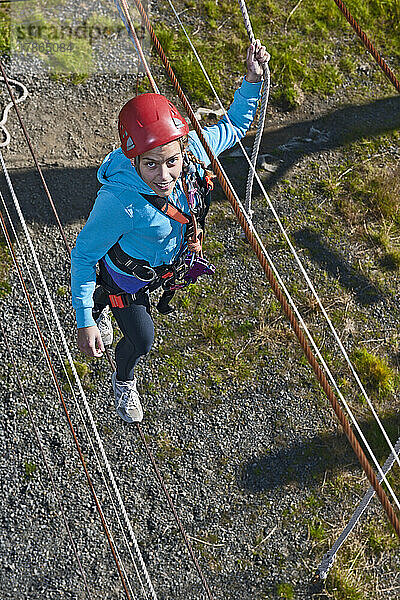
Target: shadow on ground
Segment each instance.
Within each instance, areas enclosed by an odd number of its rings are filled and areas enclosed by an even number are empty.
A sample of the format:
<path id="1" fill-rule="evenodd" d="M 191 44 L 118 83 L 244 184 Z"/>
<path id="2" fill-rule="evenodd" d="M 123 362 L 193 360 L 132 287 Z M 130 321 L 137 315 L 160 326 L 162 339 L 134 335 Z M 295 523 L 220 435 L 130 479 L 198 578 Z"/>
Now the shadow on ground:
<path id="1" fill-rule="evenodd" d="M 383 293 L 362 274 L 347 261 L 335 250 L 331 249 L 323 239 L 321 235 L 309 228 L 304 228 L 293 233 L 293 236 L 298 246 L 306 250 L 312 261 L 318 265 L 333 277 L 337 279 L 342 286 L 355 294 L 356 301 L 363 305 L 368 305 L 376 303 L 384 299 Z"/>
<path id="2" fill-rule="evenodd" d="M 319 435 L 307 440 L 274 449 L 268 454 L 247 462 L 243 467 L 238 482 L 241 487 L 252 492 L 266 491 L 295 482 L 304 483 L 311 488 L 319 485 L 326 472 L 340 472 L 347 469 L 352 469 L 359 463 L 344 433 L 339 433 L 335 435 Z M 380 464 L 390 455 L 390 449 L 383 435 L 374 419 L 358 423 Z M 380 420 L 394 445 L 400 434 L 400 413 L 393 413 Z"/>
<path id="3" fill-rule="evenodd" d="M 96 177 L 97 167 L 91 168 L 51 168 L 43 169 L 44 176 L 62 224 L 66 225 L 81 219 L 86 219 L 92 207 L 100 185 Z M 32 169 L 17 169 L 10 172 L 10 176 L 24 216 L 28 222 L 34 222 L 40 224 L 55 224 L 55 218 L 37 172 Z M 10 209 L 12 205 L 11 196 L 2 172 L 0 178 L 0 189 Z"/>
<path id="4" fill-rule="evenodd" d="M 276 152 L 278 147 L 286 144 L 294 137 L 312 140 L 282 153 L 283 162 L 275 173 L 271 174 L 266 185 L 268 189 L 284 176 L 294 163 L 299 161 L 302 156 L 311 155 L 324 150 L 334 149 L 351 142 L 374 137 L 400 128 L 400 97 L 396 96 L 377 100 L 366 105 L 350 105 L 312 119 L 308 119 L 270 130 L 267 125 L 263 138 L 262 152 Z M 44 175 L 63 223 L 67 224 L 78 219 L 86 218 L 94 201 L 99 185 L 96 178 L 97 166 L 90 168 L 43 168 Z M 10 174 L 26 218 L 44 223 L 53 223 L 54 220 L 38 175 L 33 169 L 16 169 Z M 238 171 L 236 159 L 233 171 L 240 181 L 239 187 L 244 189 L 246 174 L 245 165 Z M 3 193 L 9 195 L 3 174 L 0 174 L 0 188 Z M 322 132 L 328 135 L 309 137 L 311 129 Z M 246 145 L 252 142 L 252 134 L 246 137 Z"/>
<path id="5" fill-rule="evenodd" d="M 398 130 L 400 126 L 400 97 L 396 96 L 377 100 L 371 103 L 363 105 L 350 105 L 312 119 L 305 120 L 274 129 L 265 129 L 262 142 L 262 153 L 272 153 L 282 160 L 275 173 L 270 174 L 264 185 L 268 191 L 280 180 L 284 177 L 291 167 L 303 157 L 317 154 L 323 150 L 333 150 L 357 141 L 374 138 L 378 136 Z M 290 141 L 294 138 L 299 138 L 298 143 L 291 146 Z M 283 145 L 286 149 L 277 150 Z M 253 142 L 250 136 L 247 141 Z"/>

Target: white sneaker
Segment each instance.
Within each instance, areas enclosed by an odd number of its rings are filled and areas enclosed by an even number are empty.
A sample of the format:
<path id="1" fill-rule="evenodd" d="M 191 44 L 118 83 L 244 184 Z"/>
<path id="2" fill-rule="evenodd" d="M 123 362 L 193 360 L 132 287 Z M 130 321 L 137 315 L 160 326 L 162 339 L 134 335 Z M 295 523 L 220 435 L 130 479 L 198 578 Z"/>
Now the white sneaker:
<path id="1" fill-rule="evenodd" d="M 109 315 L 109 306 L 107 306 L 101 311 L 100 315 L 96 321 L 97 326 L 99 330 L 102 340 L 105 346 L 111 346 L 113 339 L 113 329 L 111 319 Z"/>
<path id="2" fill-rule="evenodd" d="M 128 381 L 118 381 L 116 378 L 116 371 L 112 375 L 112 384 L 115 396 L 115 405 L 118 415 L 125 421 L 130 423 L 135 422 L 141 422 L 143 418 L 143 412 L 139 396 L 136 385 L 136 379 Z"/>

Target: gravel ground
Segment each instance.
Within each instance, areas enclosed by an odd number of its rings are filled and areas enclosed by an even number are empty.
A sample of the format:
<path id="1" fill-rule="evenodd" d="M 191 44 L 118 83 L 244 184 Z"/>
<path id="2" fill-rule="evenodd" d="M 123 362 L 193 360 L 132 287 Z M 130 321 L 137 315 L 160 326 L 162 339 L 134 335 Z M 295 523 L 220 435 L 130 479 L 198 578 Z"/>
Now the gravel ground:
<path id="1" fill-rule="evenodd" d="M 176 383 L 169 383 L 146 395 L 144 430 L 215 597 L 259 600 L 278 597 L 277 586 L 283 582 L 292 585 L 295 599 L 328 598 L 312 584 L 320 553 L 309 533 L 308 521 L 316 516 L 309 498 L 324 498 L 326 503 L 318 515 L 339 532 L 367 485 L 330 412 L 292 348 L 296 344 L 289 336 L 284 345 L 269 339 L 264 369 L 242 383 L 233 380 L 206 390 L 206 373 L 200 373 L 187 361 L 189 380 L 204 382 L 204 395 L 191 410 L 175 400 Z M 82 579 L 2 338 L 0 342 L 0 383 L 1 563 L 0 598 L 6 600 L 78 599 L 86 597 Z M 95 174 L 100 160 L 117 142 L 115 126 L 117 108 L 133 93 L 135 76 L 93 77 L 81 86 L 54 82 L 45 75 L 38 77 L 33 66 L 20 77 L 31 93 L 21 110 L 71 245 L 88 214 L 97 189 Z M 0 312 L 21 376 L 93 598 L 107 600 L 125 597 L 55 389 L 51 381 L 14 268 L 10 274 L 11 292 L 2 299 Z M 206 598 L 135 429 L 121 422 L 114 413 L 108 366 L 105 360 L 90 364 L 92 372 L 85 392 L 158 598 L 163 599 Z M 80 359 L 75 348 L 75 329 L 69 294 L 69 262 L 13 114 L 8 119 L 14 142 L 4 153 L 53 299 L 74 358 Z M 328 159 L 356 108 L 342 105 L 339 95 L 324 102 L 311 101 L 289 117 L 272 110 L 264 152 L 296 138 L 308 139 L 311 124 L 319 131 L 328 131 L 308 154 L 289 153 L 268 182 L 272 186 L 281 177 L 300 172 L 311 158 Z M 242 306 L 246 318 L 254 301 L 253 290 L 261 275 L 253 260 L 243 260 L 236 224 L 227 217 L 225 231 L 210 232 L 210 240 L 223 241 L 231 276 L 239 282 L 232 302 Z M 98 466 L 70 391 L 64 394 L 101 503 L 126 566 L 136 598 L 147 597 L 140 589 Z M 324 492 L 330 444 L 344 445 L 337 465 L 355 485 L 346 506 Z M 387 552 L 372 570 L 386 599 L 397 599 L 399 557 Z M 157 337 L 154 349 L 139 371 L 140 386 L 158 381 L 162 361 L 157 350 L 169 334 L 168 318 L 157 318 Z M 389 117 L 399 120 L 398 98 L 382 98 L 378 119 L 374 106 L 360 108 L 360 126 L 384 130 Z M 395 296 L 366 305 L 365 314 L 382 321 L 382 329 L 396 329 L 399 317 Z M 57 333 L 53 342 L 45 329 L 55 367 L 65 389 L 64 352 Z M 286 281 L 291 282 L 293 270 L 278 244 L 271 251 Z M 300 220 L 302 201 L 287 203 L 282 196 L 279 206 L 280 214 Z M 241 161 L 230 158 L 225 163 L 237 183 L 243 185 Z M 322 267 L 303 256 L 312 277 L 319 277 Z M 351 265 L 359 249 L 343 247 L 343 256 Z M 270 215 L 260 223 L 266 236 L 272 226 Z M 188 324 L 182 308 L 173 317 Z M 10 207 L 10 200 L 3 178 L 0 185 Z M 368 515 L 382 513 L 376 502 Z M 57 357 L 56 346 L 61 350 L 61 362 Z"/>

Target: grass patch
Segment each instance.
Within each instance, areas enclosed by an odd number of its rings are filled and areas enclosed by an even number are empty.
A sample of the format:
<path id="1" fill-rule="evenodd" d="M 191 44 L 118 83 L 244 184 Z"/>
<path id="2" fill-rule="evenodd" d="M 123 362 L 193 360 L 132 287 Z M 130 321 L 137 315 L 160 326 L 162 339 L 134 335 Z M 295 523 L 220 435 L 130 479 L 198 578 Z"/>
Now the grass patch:
<path id="1" fill-rule="evenodd" d="M 389 366 L 384 359 L 369 352 L 364 348 L 360 348 L 353 351 L 352 355 L 352 359 L 362 381 L 370 390 L 375 392 L 380 397 L 385 397 L 394 392 L 395 388 L 395 375 L 393 371 Z"/>
<path id="2" fill-rule="evenodd" d="M 285 600 L 293 600 L 294 598 L 294 590 L 292 584 L 288 583 L 281 583 L 277 585 L 276 592 L 278 597 Z"/>
<path id="3" fill-rule="evenodd" d="M 156 33 L 171 63 L 175 73 L 183 89 L 189 96 L 191 100 L 200 104 L 205 104 L 213 99 L 213 95 L 197 61 L 191 50 L 188 42 L 182 30 L 172 31 L 162 24 L 156 24 L 155 29 Z M 196 48 L 202 58 L 205 67 L 208 73 L 211 73 L 211 79 L 219 95 L 223 94 L 223 89 L 220 69 L 215 67 L 218 63 L 217 58 L 219 49 L 223 57 L 221 39 L 217 44 L 218 50 L 216 47 L 211 48 L 206 40 L 196 39 Z M 192 28 L 188 27 L 188 33 L 191 38 L 193 32 Z"/>
<path id="4" fill-rule="evenodd" d="M 328 177 L 321 180 L 320 185 L 322 189 L 336 205 L 337 209 L 351 222 L 361 218 L 371 223 L 382 223 L 385 230 L 393 228 L 395 234 L 400 224 L 400 168 L 389 158 L 384 169 L 371 162 L 369 157 L 363 159 L 364 151 L 362 144 L 352 144 L 348 151 L 350 167 L 329 167 Z M 382 232 L 382 237 L 379 241 L 382 245 L 387 246 L 387 240 Z M 376 148 L 369 148 L 367 143 L 366 151 L 369 156 Z M 394 141 L 391 136 L 387 136 L 387 142 Z M 357 162 L 362 163 L 357 166 Z"/>
<path id="5" fill-rule="evenodd" d="M 326 530 L 322 523 L 319 520 L 313 519 L 308 522 L 309 537 L 313 540 L 323 540 L 326 536 Z"/>
<path id="6" fill-rule="evenodd" d="M 339 568 L 334 568 L 330 577 L 327 583 L 327 590 L 335 600 L 365 600 L 365 597 L 362 585 L 350 571 L 339 570 Z"/>
<path id="7" fill-rule="evenodd" d="M 157 455 L 158 459 L 169 462 L 174 459 L 179 458 L 183 453 L 182 449 L 173 445 L 171 441 L 165 432 L 161 432 L 157 438 L 156 442 L 158 447 Z"/>
<path id="8" fill-rule="evenodd" d="M 382 251 L 382 255 L 379 261 L 380 264 L 384 270 L 397 271 L 400 267 L 400 247 L 398 242 L 400 238 L 399 236 L 400 232 L 399 229 L 394 221 L 390 221 L 388 226 L 386 221 L 384 220 L 376 225 L 372 226 L 367 231 L 367 237 L 376 247 Z"/>
<path id="9" fill-rule="evenodd" d="M 378 169 L 374 168 L 370 165 L 366 165 L 353 175 L 350 181 L 350 191 L 354 199 L 362 204 L 375 216 L 399 222 L 400 200 L 400 167 L 392 170 L 386 169 Z"/>
<path id="10" fill-rule="evenodd" d="M 327 590 L 331 597 L 337 600 L 377 600 L 382 597 L 375 587 L 372 571 L 377 560 L 381 559 L 382 555 L 389 552 L 396 553 L 400 546 L 399 540 L 391 526 L 386 520 L 379 518 L 373 518 L 362 533 L 362 541 L 353 540 L 348 542 L 337 555 L 334 565 L 327 579 Z"/>
<path id="11" fill-rule="evenodd" d="M 27 13 L 26 7 L 15 4 L 11 13 L 0 13 L 0 30 L 4 30 L 3 51 L 21 53 L 25 55 L 33 55 L 41 60 L 48 68 L 53 77 L 62 81 L 66 80 L 76 84 L 83 83 L 94 72 L 93 48 L 99 44 L 103 47 L 112 42 L 113 37 L 125 29 L 120 19 L 114 19 L 100 14 L 94 13 L 86 20 L 78 24 L 72 20 L 66 19 L 59 20 L 58 14 L 52 14 L 48 2 L 43 8 L 39 5 Z"/>
<path id="12" fill-rule="evenodd" d="M 0 54 L 8 54 L 10 49 L 11 38 L 10 27 L 10 22 L 9 7 L 0 7 Z"/>
<path id="13" fill-rule="evenodd" d="M 11 290 L 11 286 L 9 282 L 9 277 L 12 261 L 12 259 L 8 249 L 6 241 L 1 233 L 0 235 L 0 298 L 6 296 Z"/>
<path id="14" fill-rule="evenodd" d="M 89 366 L 86 362 L 74 361 L 73 360 L 76 371 L 84 389 L 88 390 L 92 389 L 93 384 L 90 379 L 91 371 Z M 65 367 L 68 377 L 68 378 L 72 385 L 75 380 L 73 374 L 72 369 L 68 361 L 65 361 Z M 64 388 L 67 392 L 70 388 L 68 383 L 64 384 Z"/>
<path id="15" fill-rule="evenodd" d="M 31 462 L 28 461 L 24 463 L 24 478 L 27 480 L 31 480 L 34 476 L 37 470 L 37 465 Z"/>
<path id="16" fill-rule="evenodd" d="M 93 62 L 91 46 L 87 40 L 78 40 L 72 39 L 65 46 L 72 48 L 69 52 L 61 50 L 53 53 L 44 59 L 49 65 L 54 78 L 63 81 L 70 81 L 75 84 L 84 83 L 93 71 Z"/>
<path id="17" fill-rule="evenodd" d="M 56 291 L 57 296 L 62 297 L 63 297 L 67 294 L 67 290 L 66 286 L 59 286 Z"/>
<path id="18" fill-rule="evenodd" d="M 271 54 L 270 68 L 274 85 L 271 94 L 272 102 L 290 109 L 301 103 L 304 95 L 310 93 L 326 96 L 335 92 L 342 84 L 345 78 L 357 78 L 357 65 L 366 61 L 364 47 L 336 6 L 328 0 L 319 0 L 312 3 L 301 3 L 291 15 L 293 4 L 283 0 L 269 0 L 260 4 L 255 3 L 248 8 L 255 36 L 260 38 Z M 184 10 L 181 17 L 215 85 L 227 100 L 242 74 L 248 39 L 238 5 L 231 2 L 204 0 L 197 2 L 187 1 L 179 3 L 178 9 Z M 382 52 L 390 55 L 393 69 L 400 63 L 400 54 L 398 42 L 399 20 L 399 8 L 396 0 L 378 1 L 361 4 L 355 0 L 349 0 L 346 4 L 366 32 L 379 47 Z M 203 103 L 213 99 L 202 75 L 192 60 L 191 51 L 181 31 L 171 31 L 170 26 L 158 25 L 157 34 L 192 100 Z M 166 15 L 170 13 L 170 7 L 165 1 L 162 5 Z M 338 43 L 344 49 L 337 53 Z M 381 83 L 385 85 L 384 75 Z M 229 80 L 232 86 L 226 85 Z"/>
<path id="19" fill-rule="evenodd" d="M 387 272 L 395 274 L 400 270 L 400 170 L 395 159 L 388 151 L 398 140 L 398 134 L 394 132 L 375 138 L 368 139 L 365 132 L 360 132 L 361 140 L 350 144 L 344 149 L 342 163 L 338 162 L 333 165 L 327 163 L 325 174 L 315 186 L 334 209 L 326 214 L 326 201 L 321 202 L 324 208 L 319 213 L 324 227 L 328 229 L 331 235 L 337 234 L 343 226 L 343 217 L 351 228 L 350 234 L 358 245 L 361 239 L 371 250 L 355 268 L 365 269 L 365 275 L 369 276 L 369 272 L 373 270 L 376 285 L 380 288 L 383 281 L 390 287 L 390 291 L 395 291 L 396 281 L 386 276 Z M 378 155 L 379 160 L 373 160 Z"/>
<path id="20" fill-rule="evenodd" d="M 370 553 L 380 557 L 384 552 L 396 550 L 400 547 L 400 541 L 390 524 L 386 521 L 381 523 L 378 526 L 375 524 L 368 525 L 366 535 L 368 542 L 368 550 Z"/>

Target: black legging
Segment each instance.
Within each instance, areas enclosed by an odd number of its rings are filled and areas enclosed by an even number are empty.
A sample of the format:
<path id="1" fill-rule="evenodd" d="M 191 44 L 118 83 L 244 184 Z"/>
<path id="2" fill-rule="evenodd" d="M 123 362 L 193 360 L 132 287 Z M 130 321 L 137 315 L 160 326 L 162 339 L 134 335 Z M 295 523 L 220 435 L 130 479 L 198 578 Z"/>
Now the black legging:
<path id="1" fill-rule="evenodd" d="M 115 350 L 115 356 L 117 367 L 117 379 L 123 381 L 132 380 L 134 377 L 134 369 L 140 358 L 150 352 L 154 339 L 154 325 L 151 314 L 149 294 L 139 292 L 136 299 L 129 307 L 123 308 L 117 308 L 111 307 L 112 312 L 123 335 L 121 339 L 118 343 Z M 101 280 L 115 295 L 124 291 L 116 285 L 102 264 L 100 263 Z"/>

